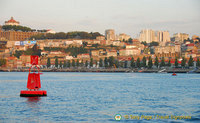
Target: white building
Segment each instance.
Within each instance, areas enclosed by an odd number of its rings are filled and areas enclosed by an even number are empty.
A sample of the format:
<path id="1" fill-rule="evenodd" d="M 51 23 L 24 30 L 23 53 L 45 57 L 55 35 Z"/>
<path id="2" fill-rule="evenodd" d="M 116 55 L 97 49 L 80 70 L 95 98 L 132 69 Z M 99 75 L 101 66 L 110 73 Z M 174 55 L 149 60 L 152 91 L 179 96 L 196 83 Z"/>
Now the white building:
<path id="1" fill-rule="evenodd" d="M 157 38 L 159 42 L 166 42 L 170 41 L 170 35 L 168 31 L 157 31 Z"/>
<path id="2" fill-rule="evenodd" d="M 173 36 L 175 41 L 183 43 L 185 39 L 186 41 L 189 37 L 189 34 L 183 33 L 175 33 Z"/>
<path id="3" fill-rule="evenodd" d="M 117 35 L 117 39 L 121 41 L 125 40 L 126 41 L 130 39 L 131 37 L 128 35 L 124 33 L 121 33 L 121 35 L 120 33 L 118 37 Z"/>
<path id="4" fill-rule="evenodd" d="M 155 31 L 150 29 L 144 29 L 146 30 L 142 30 L 140 33 L 139 40 L 140 42 L 147 41 L 145 42 L 149 43 L 153 41 L 157 41 L 157 37 L 155 35 Z"/>

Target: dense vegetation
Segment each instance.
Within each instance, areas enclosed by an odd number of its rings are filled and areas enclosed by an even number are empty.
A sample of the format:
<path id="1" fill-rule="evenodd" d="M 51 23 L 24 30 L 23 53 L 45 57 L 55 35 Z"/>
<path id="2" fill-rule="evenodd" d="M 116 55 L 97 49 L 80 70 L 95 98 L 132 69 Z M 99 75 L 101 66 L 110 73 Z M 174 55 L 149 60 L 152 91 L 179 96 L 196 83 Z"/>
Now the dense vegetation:
<path id="1" fill-rule="evenodd" d="M 6 60 L 4 59 L 0 59 L 0 66 L 2 66 L 6 64 Z"/>
<path id="2" fill-rule="evenodd" d="M 93 65 L 97 66 L 98 64 L 101 69 L 101 67 L 108 68 L 140 68 L 146 68 L 150 69 L 154 66 L 158 68 L 161 67 L 171 67 L 170 59 L 166 64 L 164 57 L 161 58 L 161 62 L 160 63 L 157 56 L 153 65 L 153 60 L 152 59 L 150 55 L 147 59 L 145 56 L 140 60 L 141 59 L 137 58 L 136 62 L 132 56 L 129 66 L 128 64 L 128 61 L 120 61 L 112 56 L 108 57 L 110 58 L 105 57 L 105 59 L 100 58 L 99 61 L 93 60 L 93 58 L 90 58 L 90 61 L 86 60 L 83 64 L 83 60 L 82 59 L 81 64 L 78 59 L 76 61 L 74 60 L 73 59 L 71 64 L 70 60 L 62 62 L 60 60 L 60 64 L 58 66 L 58 59 L 56 58 L 55 66 L 61 68 L 79 67 L 93 67 Z M 195 64 L 192 63 L 194 62 L 192 57 L 191 56 L 187 64 L 186 63 L 184 56 L 182 59 L 182 63 L 179 65 L 177 58 L 176 57 L 175 63 L 175 67 L 179 67 L 181 64 L 182 69 L 183 68 L 187 67 L 185 66 L 191 67 Z M 50 67 L 50 60 L 48 57 L 47 63 L 47 67 Z M 200 62 L 198 57 L 197 62 L 197 67 L 200 67 Z M 148 64 L 147 66 L 146 62 L 148 58 Z"/>
<path id="3" fill-rule="evenodd" d="M 85 48 L 83 46 L 79 47 L 70 46 L 67 48 L 53 47 L 44 47 L 44 50 L 47 51 L 61 51 L 66 53 L 70 53 L 68 54 L 74 57 L 77 57 L 78 54 L 88 53 L 89 51 Z"/>
<path id="4" fill-rule="evenodd" d="M 48 31 L 44 29 L 42 30 L 31 29 L 30 27 L 23 26 L 17 25 L 19 26 L 13 25 L 4 25 L 3 24 L 2 29 L 6 31 L 12 30 L 16 31 L 29 32 L 37 32 L 35 31 L 40 32 L 45 32 Z"/>
<path id="5" fill-rule="evenodd" d="M 8 25 L 4 25 L 3 24 L 2 29 L 6 31 L 10 30 L 19 31 L 27 32 L 32 31 L 32 29 L 28 27 L 24 26 Z"/>
<path id="6" fill-rule="evenodd" d="M 16 50 L 14 56 L 18 58 L 22 55 L 24 54 L 25 55 L 36 55 L 41 56 L 41 49 L 38 48 L 37 44 L 36 44 L 31 48 L 29 48 L 25 51 Z"/>
<path id="7" fill-rule="evenodd" d="M 94 33 L 92 32 L 90 33 L 82 31 L 76 31 L 72 32 L 67 32 L 69 33 L 59 32 L 54 34 L 50 33 L 44 34 L 40 34 L 30 37 L 30 39 L 34 39 L 33 38 L 37 40 L 40 39 L 96 39 L 97 36 L 101 36 L 102 35 L 98 32 L 94 32 Z"/>
<path id="8" fill-rule="evenodd" d="M 65 49 L 66 54 L 67 53 L 70 53 L 71 56 L 77 57 L 78 54 L 88 53 L 88 50 L 83 47 L 75 47 L 71 46 L 73 47 L 69 47 Z"/>

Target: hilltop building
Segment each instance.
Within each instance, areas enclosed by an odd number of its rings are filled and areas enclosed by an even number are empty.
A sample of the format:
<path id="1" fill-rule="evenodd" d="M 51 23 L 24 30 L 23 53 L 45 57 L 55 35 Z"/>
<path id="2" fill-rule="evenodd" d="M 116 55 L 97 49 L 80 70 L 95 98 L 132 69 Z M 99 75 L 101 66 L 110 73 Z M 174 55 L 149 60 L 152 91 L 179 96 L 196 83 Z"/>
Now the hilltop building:
<path id="1" fill-rule="evenodd" d="M 105 31 L 105 36 L 107 40 L 111 41 L 115 40 L 115 31 L 113 29 L 109 29 Z"/>
<path id="2" fill-rule="evenodd" d="M 34 35 L 38 34 L 40 32 L 26 32 L 18 31 L 10 30 L 6 31 L 2 30 L 2 28 L 0 25 L 0 39 L 2 40 L 17 41 L 23 41 Z M 12 18 L 14 17 L 11 17 L 11 19 L 7 21 L 5 21 L 5 25 L 10 25 L 15 26 L 13 25 L 19 26 L 20 23 L 17 21 Z"/>
<path id="3" fill-rule="evenodd" d="M 38 34 L 40 32 L 28 32 L 14 31 L 9 30 L 11 31 L 4 31 L 0 30 L 0 39 L 3 39 L 11 41 L 23 41 L 34 35 Z"/>
<path id="4" fill-rule="evenodd" d="M 5 25 L 14 25 L 18 26 L 20 23 L 17 21 L 13 19 L 15 18 L 11 17 L 11 19 L 7 21 L 5 21 Z"/>

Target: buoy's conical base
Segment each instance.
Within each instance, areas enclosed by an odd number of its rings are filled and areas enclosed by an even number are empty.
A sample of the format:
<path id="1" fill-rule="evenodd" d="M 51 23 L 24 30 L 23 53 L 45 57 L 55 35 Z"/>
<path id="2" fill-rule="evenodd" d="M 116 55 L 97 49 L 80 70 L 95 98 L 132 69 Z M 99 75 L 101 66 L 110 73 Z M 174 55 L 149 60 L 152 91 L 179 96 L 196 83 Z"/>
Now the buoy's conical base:
<path id="1" fill-rule="evenodd" d="M 20 93 L 20 96 L 23 97 L 34 97 L 43 96 L 47 96 L 47 91 L 43 90 L 31 91 L 26 90 L 22 90 Z"/>

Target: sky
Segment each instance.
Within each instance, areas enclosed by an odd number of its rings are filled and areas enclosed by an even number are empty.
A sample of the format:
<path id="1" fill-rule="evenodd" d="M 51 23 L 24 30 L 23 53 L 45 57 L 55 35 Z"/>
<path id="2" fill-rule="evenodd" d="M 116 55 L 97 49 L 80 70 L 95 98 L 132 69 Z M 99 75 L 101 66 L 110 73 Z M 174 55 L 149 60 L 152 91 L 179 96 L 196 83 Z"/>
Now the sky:
<path id="1" fill-rule="evenodd" d="M 142 29 L 149 29 L 158 30 L 169 31 L 171 36 L 175 33 L 186 33 L 191 35 L 196 35 L 200 36 L 200 0 L 0 0 L 0 25 L 3 25 L 5 21 L 9 20 L 13 16 L 15 20 L 19 21 L 21 26 L 26 26 L 30 27 L 34 29 L 51 29 L 57 32 L 81 31 L 92 32 L 99 32 L 104 35 L 106 29 L 114 29 L 117 34 L 121 33 L 125 33 L 129 35 L 133 38 L 137 38 L 139 34 Z"/>

